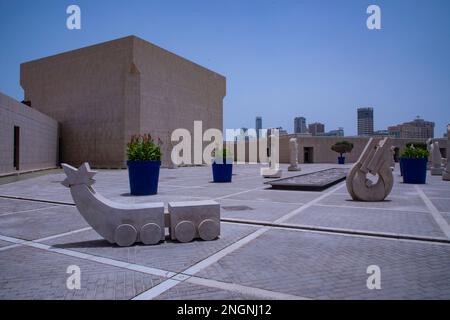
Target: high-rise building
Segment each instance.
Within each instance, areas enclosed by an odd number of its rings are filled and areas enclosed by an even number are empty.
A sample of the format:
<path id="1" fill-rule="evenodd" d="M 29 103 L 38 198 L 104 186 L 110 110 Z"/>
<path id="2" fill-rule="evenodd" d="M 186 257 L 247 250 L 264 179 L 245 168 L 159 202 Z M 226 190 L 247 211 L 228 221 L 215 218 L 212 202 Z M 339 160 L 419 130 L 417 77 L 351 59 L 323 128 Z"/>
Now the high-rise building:
<path id="1" fill-rule="evenodd" d="M 303 117 L 296 117 L 294 120 L 294 133 L 307 133 L 306 119 Z"/>
<path id="2" fill-rule="evenodd" d="M 367 108 L 358 108 L 357 111 L 357 118 L 358 136 L 368 136 L 373 134 L 374 130 L 374 125 L 373 108 L 369 107 Z"/>
<path id="3" fill-rule="evenodd" d="M 426 121 L 418 117 L 410 122 L 406 122 L 402 124 L 397 125 L 388 127 L 389 135 L 398 138 L 423 139 L 434 138 L 434 130 L 435 124 L 434 122 Z"/>
<path id="4" fill-rule="evenodd" d="M 312 136 L 316 136 L 317 135 L 325 132 L 325 125 L 321 123 L 317 122 L 313 123 L 308 125 L 308 130 L 309 132 Z"/>
<path id="5" fill-rule="evenodd" d="M 255 122 L 255 126 L 257 138 L 259 138 L 261 133 L 262 127 L 262 118 L 261 116 L 257 116 Z"/>

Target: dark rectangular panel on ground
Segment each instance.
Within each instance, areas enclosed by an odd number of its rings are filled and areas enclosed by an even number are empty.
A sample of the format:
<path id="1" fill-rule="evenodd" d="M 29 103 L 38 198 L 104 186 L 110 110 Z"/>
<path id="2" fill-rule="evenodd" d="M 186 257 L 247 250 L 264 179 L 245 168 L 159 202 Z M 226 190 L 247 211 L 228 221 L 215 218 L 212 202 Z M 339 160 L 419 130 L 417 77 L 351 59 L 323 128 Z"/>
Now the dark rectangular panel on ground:
<path id="1" fill-rule="evenodd" d="M 311 173 L 273 180 L 265 183 L 271 185 L 273 189 L 290 190 L 315 191 L 321 191 L 333 185 L 345 180 L 347 174 L 349 169 L 345 168 L 333 168 L 331 169 L 327 169 Z"/>

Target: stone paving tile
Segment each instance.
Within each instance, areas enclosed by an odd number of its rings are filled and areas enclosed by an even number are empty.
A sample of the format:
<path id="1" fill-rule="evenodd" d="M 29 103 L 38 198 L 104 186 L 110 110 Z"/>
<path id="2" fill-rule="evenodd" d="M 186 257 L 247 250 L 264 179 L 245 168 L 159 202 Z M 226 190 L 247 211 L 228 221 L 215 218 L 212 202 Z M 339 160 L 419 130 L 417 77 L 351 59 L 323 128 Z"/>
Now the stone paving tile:
<path id="1" fill-rule="evenodd" d="M 409 212 L 428 212 L 428 209 L 425 204 L 420 197 L 415 198 L 411 197 L 388 197 L 385 201 L 377 202 L 369 202 L 353 201 L 349 195 L 340 195 L 333 194 L 318 202 L 319 204 L 332 205 L 338 206 L 359 207 L 363 207 L 385 209 L 399 210 Z"/>
<path id="2" fill-rule="evenodd" d="M 77 211 L 76 207 L 70 206 L 57 206 L 49 209 L 35 211 L 25 212 L 18 214 L 0 216 L 0 234 L 3 235 L 28 240 L 33 240 L 53 235 L 64 233 L 86 227 L 88 227 L 88 225 Z"/>
<path id="3" fill-rule="evenodd" d="M 430 200 L 437 209 L 438 211 L 443 212 L 450 212 L 450 198 L 448 199 L 444 199 L 430 198 Z"/>
<path id="4" fill-rule="evenodd" d="M 444 220 L 445 218 L 447 222 L 450 226 L 450 213 L 443 213 Z"/>
<path id="5" fill-rule="evenodd" d="M 214 191 L 209 195 L 206 189 L 204 194 L 199 194 L 200 198 L 204 196 L 210 198 L 225 194 L 216 190 L 229 189 L 250 189 L 261 186 L 262 188 L 264 181 L 268 181 L 268 179 L 262 179 L 259 174 L 261 165 L 234 165 L 234 170 L 233 183 L 229 184 L 212 184 L 211 166 L 192 167 L 188 167 L 176 169 L 168 169 L 162 168 L 160 172 L 160 193 L 164 195 L 169 193 L 173 195 L 173 188 L 199 186 L 206 187 Z M 66 176 L 62 173 L 53 173 L 31 179 L 19 181 L 3 185 L 0 185 L 0 195 L 6 195 L 55 201 L 73 203 L 69 189 L 64 187 L 60 183 Z M 128 174 L 127 170 L 99 170 L 95 177 L 96 181 L 94 186 L 98 192 L 107 197 L 116 197 L 121 200 L 121 194 L 129 194 L 129 187 Z M 286 171 L 287 164 L 280 165 L 284 170 L 283 175 L 286 177 L 294 175 L 301 174 L 336 166 L 337 165 L 315 164 L 311 164 L 305 165 L 300 173 Z M 198 196 L 190 193 L 187 188 L 186 195 Z M 134 201 L 129 198 L 124 197 L 123 201 Z"/>
<path id="6" fill-rule="evenodd" d="M 6 241 L 4 241 L 0 240 L 0 247 L 3 247 L 8 246 L 14 244 Z"/>
<path id="7" fill-rule="evenodd" d="M 18 200 L 14 199 L 10 199 L 0 198 L 0 215 L 24 211 L 38 209 L 46 208 L 52 206 L 52 204 L 47 203 L 43 203 L 32 201 Z"/>
<path id="8" fill-rule="evenodd" d="M 402 199 L 414 197 L 418 198 L 419 196 L 418 192 L 417 191 L 414 187 L 410 185 L 410 187 L 404 187 L 400 185 L 402 184 L 396 183 L 388 197 L 389 199 L 393 198 L 397 198 Z M 347 196 L 350 198 L 349 194 L 346 188 L 345 187 L 340 190 L 334 193 L 334 195 L 338 195 Z"/>
<path id="9" fill-rule="evenodd" d="M 308 202 L 322 195 L 322 192 L 293 191 L 277 190 L 273 190 L 269 187 L 262 190 L 257 190 L 229 197 L 226 199 L 250 200 L 254 200 L 270 202 L 274 202 L 293 203 L 300 204 Z"/>
<path id="10" fill-rule="evenodd" d="M 449 298 L 449 246 L 424 243 L 398 241 L 281 230 L 271 230 L 201 272 L 214 279 L 313 298 L 359 298 L 363 299 L 394 298 Z M 221 200 L 221 205 L 239 208 L 222 211 L 222 216 L 264 221 L 271 221 L 322 195 L 324 192 L 279 191 L 264 187 L 263 182 L 268 181 L 259 176 L 260 165 L 236 165 L 234 169 L 233 184 L 213 184 L 209 166 L 161 170 L 159 195 L 144 197 L 129 197 L 128 174 L 126 170 L 99 170 L 94 188 L 103 195 L 115 201 L 131 203 L 161 201 L 178 201 L 208 199 L 262 187 Z M 67 298 L 127 298 L 132 296 L 130 286 L 137 281 L 133 272 L 113 267 L 115 276 L 102 275 L 106 266 L 40 250 L 39 260 L 29 257 L 26 246 L 0 251 L 0 299 L 5 285 L 18 297 Z M 377 203 L 351 202 L 345 186 L 319 203 L 335 206 L 331 208 L 314 206 L 296 216 L 302 224 L 315 223 L 333 227 L 363 228 L 421 235 L 435 234 L 435 227 L 426 206 L 420 198 L 414 185 L 403 184 L 396 171 L 394 188 L 388 201 Z M 168 241 L 156 246 L 137 246 L 122 248 L 109 244 L 93 231 L 86 231 L 46 241 L 54 246 L 152 267 L 179 272 L 200 261 L 256 230 L 259 227 L 222 223 L 222 238 L 213 242 L 196 241 L 185 244 Z M 35 239 L 87 227 L 75 207 L 60 206 L 55 208 L 0 217 L 0 234 L 25 239 Z M 58 283 L 44 275 L 41 283 L 39 277 L 31 278 L 19 268 L 9 267 L 1 258 L 6 252 L 15 253 L 14 261 L 31 262 L 30 271 L 36 263 L 47 264 L 42 269 L 55 271 L 62 259 L 73 259 L 81 263 L 95 264 L 87 273 L 92 279 L 84 293 L 60 294 Z M 61 185 L 65 174 L 54 173 L 0 186 L 0 194 L 72 202 L 69 190 Z M 227 291 L 194 285 L 185 282 L 165 293 L 171 298 L 183 297 L 201 300 L 203 296 L 222 298 L 248 299 Z M 436 177 L 428 176 L 428 184 L 419 186 L 434 201 L 433 197 L 446 198 L 450 185 Z M 366 267 L 371 264 L 379 264 L 382 270 L 382 291 L 366 290 Z M 282 164 L 283 178 L 338 166 L 317 164 L 301 165 L 302 172 L 286 172 L 287 165 Z M 0 215 L 4 204 L 8 209 L 14 200 L 2 201 L 0 197 Z M 434 204 L 440 209 L 446 206 L 445 201 Z M 2 282 L 2 274 L 14 279 Z M 102 289 L 107 283 L 113 283 L 113 288 Z M 450 214 L 442 212 L 444 216 L 450 224 Z M 150 288 L 142 284 L 136 292 Z M 255 210 L 239 210 L 244 205 Z M 28 290 L 27 279 L 34 285 Z M 52 205 L 30 202 L 39 206 Z"/>
<path id="11" fill-rule="evenodd" d="M 234 193 L 241 192 L 248 190 L 248 189 L 233 187 L 233 189 L 213 186 L 209 187 L 189 188 L 185 188 L 177 190 L 177 188 L 170 193 L 185 196 L 202 197 L 211 198 L 216 198 L 226 196 Z"/>
<path id="12" fill-rule="evenodd" d="M 423 189 L 424 194 L 431 198 L 435 197 L 440 198 L 445 198 L 450 199 L 450 191 L 449 193 L 450 185 L 449 188 L 443 189 Z"/>
<path id="13" fill-rule="evenodd" d="M 72 200 L 69 189 L 61 185 L 61 181 L 66 177 L 62 172 L 58 174 L 52 174 L 40 176 L 35 178 L 2 185 L 0 185 L 0 195 L 6 195 L 19 197 L 41 199 L 53 201 L 72 202 Z"/>
<path id="14" fill-rule="evenodd" d="M 285 230 L 271 230 L 233 252 L 199 273 L 197 276 L 311 298 L 326 299 L 450 299 L 450 246 L 424 243 L 314 233 Z M 365 284 L 368 278 L 367 269 L 369 265 L 378 265 L 381 269 L 381 290 L 368 290 Z M 267 252 L 277 252 L 268 256 Z"/>
<path id="15" fill-rule="evenodd" d="M 286 222 L 289 224 L 296 224 L 325 227 L 330 228 L 338 228 L 359 230 L 383 233 L 396 233 L 423 236 L 442 238 L 446 238 L 430 213 L 422 212 L 410 212 L 386 210 L 382 209 L 370 210 L 364 210 L 357 208 L 352 208 L 312 206 Z"/>
<path id="16" fill-rule="evenodd" d="M 129 299 L 161 282 L 163 278 L 84 260 L 28 247 L 20 247 L 0 252 L 0 299 L 87 299 Z M 81 290 L 69 290 L 65 284 L 69 276 L 66 272 L 69 265 L 76 265 L 80 267 L 81 273 Z"/>
<path id="17" fill-rule="evenodd" d="M 447 188 L 447 190 L 450 186 L 450 182 L 442 180 L 442 176 L 441 175 L 437 176 L 433 176 L 429 173 L 431 172 L 429 170 L 427 173 L 427 179 L 426 184 L 422 185 L 420 185 L 420 187 L 425 189 L 428 188 Z"/>
<path id="18" fill-rule="evenodd" d="M 225 199 L 218 200 L 221 206 L 221 218 L 233 218 L 251 220 L 265 222 L 272 222 L 284 215 L 298 208 L 302 204 L 274 203 L 264 201 L 250 200 L 247 201 L 235 200 Z"/>
<path id="19" fill-rule="evenodd" d="M 242 294 L 241 293 L 233 292 L 216 288 L 209 287 L 183 282 L 165 292 L 156 298 L 156 300 L 252 300 L 261 299 L 256 297 Z"/>
<path id="20" fill-rule="evenodd" d="M 219 239 L 212 241 L 206 241 L 198 240 L 187 243 L 183 243 L 173 242 L 169 240 L 153 246 L 137 245 L 129 247 L 120 247 L 110 244 L 99 236 L 95 231 L 91 230 L 49 240 L 44 242 L 55 247 L 78 251 L 94 255 L 156 268 L 177 272 L 179 272 L 200 261 L 256 230 L 257 228 L 251 226 L 221 223 L 221 235 Z"/>
<path id="21" fill-rule="evenodd" d="M 111 200 L 116 202 L 125 203 L 142 203 L 159 202 L 163 202 L 166 208 L 168 206 L 168 202 L 175 201 L 182 201 L 203 200 L 207 200 L 211 198 L 207 197 L 196 197 L 180 195 L 175 193 L 171 195 L 164 194 L 160 194 L 149 196 L 119 196 L 121 195 L 106 196 Z"/>

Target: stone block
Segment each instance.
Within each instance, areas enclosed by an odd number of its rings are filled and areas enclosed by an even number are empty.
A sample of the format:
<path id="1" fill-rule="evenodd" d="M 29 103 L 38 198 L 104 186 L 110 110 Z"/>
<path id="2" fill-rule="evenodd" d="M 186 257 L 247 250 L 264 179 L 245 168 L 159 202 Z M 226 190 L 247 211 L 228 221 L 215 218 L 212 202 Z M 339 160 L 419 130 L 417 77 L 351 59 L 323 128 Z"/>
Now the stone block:
<path id="1" fill-rule="evenodd" d="M 220 206 L 217 202 L 210 200 L 205 200 L 203 201 L 169 202 L 168 207 L 170 224 L 169 225 L 169 231 L 172 240 L 177 240 L 181 242 L 188 242 L 196 238 L 200 238 L 204 240 L 212 240 L 217 238 L 220 234 Z"/>

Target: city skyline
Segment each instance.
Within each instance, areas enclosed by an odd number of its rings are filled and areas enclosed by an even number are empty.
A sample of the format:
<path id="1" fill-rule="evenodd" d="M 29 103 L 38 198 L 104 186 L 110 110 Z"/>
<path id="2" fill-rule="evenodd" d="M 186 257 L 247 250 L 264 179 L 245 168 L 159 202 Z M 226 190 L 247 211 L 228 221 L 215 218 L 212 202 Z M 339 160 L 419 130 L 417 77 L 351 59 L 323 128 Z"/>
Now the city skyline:
<path id="1" fill-rule="evenodd" d="M 397 138 L 416 138 L 420 139 L 437 138 L 441 137 L 434 134 L 435 125 L 434 121 L 428 121 L 417 115 L 413 120 L 390 125 L 386 128 L 374 130 L 373 127 L 374 119 L 374 109 L 370 107 L 357 108 L 358 120 L 355 127 L 362 131 L 367 131 L 359 134 L 351 135 L 345 135 L 349 137 L 366 136 L 389 136 Z M 294 130 L 290 132 L 281 126 L 272 127 L 284 132 L 284 134 L 302 134 L 316 136 L 344 136 L 344 128 L 340 127 L 336 129 L 325 131 L 325 124 L 320 122 L 308 122 L 305 117 L 294 117 Z M 257 116 L 255 121 L 256 125 L 256 133 L 259 127 L 261 130 L 262 116 Z M 370 112 L 369 119 L 367 119 L 367 112 Z M 242 127 L 241 130 L 243 129 L 248 130 L 248 127 Z M 359 119 L 360 114 L 365 119 Z M 368 131 L 366 127 L 370 127 L 372 129 Z M 444 133 L 442 137 L 446 137 L 446 133 Z"/>
<path id="2" fill-rule="evenodd" d="M 82 13 L 82 29 L 69 31 L 66 27 L 66 3 L 40 2 L 18 1 L 0 3 L 0 34 L 9 47 L 0 53 L 0 68 L 3 76 L 0 80 L 0 90 L 20 101 L 23 97 L 18 71 L 20 63 L 132 34 L 139 36 L 227 77 L 227 93 L 224 103 L 224 128 L 252 127 L 256 114 L 265 118 L 264 127 L 282 127 L 293 133 L 293 118 L 299 114 L 314 122 L 323 122 L 330 128 L 345 128 L 347 135 L 357 135 L 355 108 L 359 106 L 373 106 L 377 111 L 374 130 L 384 129 L 391 125 L 413 120 L 416 115 L 436 123 L 435 136 L 442 137 L 450 115 L 450 78 L 450 62 L 446 57 L 450 55 L 450 42 L 444 41 L 450 37 L 450 3 L 437 1 L 417 2 L 411 6 L 409 1 L 376 1 L 382 12 L 382 30 L 368 30 L 365 23 L 367 18 L 365 1 L 340 2 L 286 1 L 281 2 L 233 1 L 226 2 L 204 1 L 189 3 L 178 1 L 152 2 L 132 1 L 125 8 L 116 3 L 101 1 L 77 1 Z M 39 21 L 39 28 L 34 28 L 30 21 Z M 188 11 L 197 13 L 188 17 L 183 13 Z"/>

